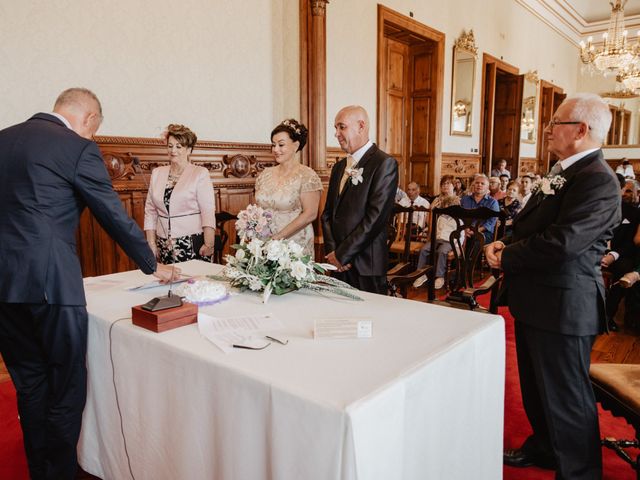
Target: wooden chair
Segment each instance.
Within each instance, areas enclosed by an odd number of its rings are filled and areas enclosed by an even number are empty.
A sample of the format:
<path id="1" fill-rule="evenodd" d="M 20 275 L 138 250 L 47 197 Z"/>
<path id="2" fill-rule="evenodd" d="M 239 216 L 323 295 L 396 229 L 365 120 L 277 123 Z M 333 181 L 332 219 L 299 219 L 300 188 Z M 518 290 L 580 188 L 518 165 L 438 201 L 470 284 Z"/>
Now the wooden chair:
<path id="1" fill-rule="evenodd" d="M 433 209 L 431 221 L 431 244 L 435 250 L 436 240 L 436 228 L 438 217 L 442 215 L 447 215 L 453 218 L 458 226 L 450 235 L 453 259 L 447 276 L 449 293 L 444 301 L 436 301 L 434 281 L 430 281 L 428 285 L 428 301 L 458 308 L 486 311 L 497 314 L 497 295 L 502 277 L 500 271 L 493 271 L 481 286 L 475 286 L 475 277 L 476 267 L 481 264 L 481 257 L 485 243 L 484 234 L 478 230 L 475 224 L 490 218 L 497 218 L 496 230 L 501 226 L 505 226 L 505 213 L 488 209 L 484 207 L 477 209 L 466 209 L 456 205 L 441 209 Z M 478 304 L 477 297 L 491 291 L 491 300 L 489 309 L 485 309 Z M 436 255 L 431 254 L 431 275 L 435 272 Z M 500 232 L 495 232 L 494 236 L 499 239 Z M 464 234 L 469 231 L 469 235 Z"/>
<path id="2" fill-rule="evenodd" d="M 429 213 L 429 209 L 422 207 L 406 207 L 396 204 L 390 221 L 388 243 L 390 255 L 394 255 L 398 262 L 409 262 L 411 256 L 417 255 L 424 244 L 417 232 L 416 227 L 413 222 L 414 213 L 420 211 Z"/>
<path id="3" fill-rule="evenodd" d="M 216 230 L 214 250 L 214 263 L 222 264 L 222 261 L 224 249 L 229 237 L 229 235 L 225 228 L 226 222 L 237 219 L 237 216 L 225 211 L 215 213 L 216 221 Z"/>
<path id="4" fill-rule="evenodd" d="M 394 212 L 388 227 L 388 243 L 390 256 L 395 264 L 387 273 L 388 291 L 390 296 L 400 296 L 407 299 L 408 288 L 415 280 L 428 271 L 431 267 L 415 270 L 410 261 L 412 256 L 417 256 L 425 242 L 418 240 L 414 230 L 413 219 L 414 212 L 419 211 L 429 212 L 426 207 L 406 207 L 396 204 L 394 208 Z"/>
<path id="5" fill-rule="evenodd" d="M 636 479 L 640 480 L 640 453 L 634 460 L 624 448 L 640 448 L 640 365 L 628 364 L 603 364 L 592 364 L 590 368 L 590 378 L 596 398 L 603 408 L 609 410 L 614 416 L 622 417 L 634 428 L 636 436 L 635 440 L 618 440 L 606 437 L 601 441 L 604 446 L 613 450 L 624 460 L 632 466 L 636 472 Z"/>

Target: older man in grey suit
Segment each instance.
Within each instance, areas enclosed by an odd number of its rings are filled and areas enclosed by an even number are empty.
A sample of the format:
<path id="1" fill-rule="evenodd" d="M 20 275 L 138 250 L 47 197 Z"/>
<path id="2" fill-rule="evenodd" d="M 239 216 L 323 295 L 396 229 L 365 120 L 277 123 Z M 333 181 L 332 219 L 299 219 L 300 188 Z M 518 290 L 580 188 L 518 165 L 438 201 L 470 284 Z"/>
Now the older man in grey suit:
<path id="1" fill-rule="evenodd" d="M 557 110 L 545 131 L 549 147 L 560 159 L 521 212 L 515 217 L 512 238 L 487 245 L 487 258 L 492 267 L 501 267 L 505 274 L 503 291 L 515 320 L 516 345 L 523 404 L 534 432 L 519 449 L 505 451 L 504 464 L 520 467 L 534 465 L 557 470 L 557 479 L 600 479 L 602 474 L 601 453 L 597 410 L 589 378 L 590 353 L 595 336 L 606 328 L 603 284 L 600 262 L 614 226 L 620 221 L 619 186 L 611 168 L 604 161 L 601 146 L 611 122 L 609 108 L 596 94 L 579 94 L 566 99 Z"/>

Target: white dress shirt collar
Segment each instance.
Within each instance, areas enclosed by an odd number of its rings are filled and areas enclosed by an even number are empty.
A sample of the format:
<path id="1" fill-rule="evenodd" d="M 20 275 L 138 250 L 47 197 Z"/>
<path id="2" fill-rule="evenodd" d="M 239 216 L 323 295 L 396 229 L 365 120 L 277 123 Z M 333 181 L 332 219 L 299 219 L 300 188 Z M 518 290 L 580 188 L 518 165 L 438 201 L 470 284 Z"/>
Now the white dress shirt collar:
<path id="1" fill-rule="evenodd" d="M 369 140 L 366 144 L 357 150 L 352 154 L 351 155 L 354 159 L 354 163 L 355 163 L 359 162 L 366 152 L 373 144 L 374 143 Z"/>
<path id="2" fill-rule="evenodd" d="M 560 161 L 561 166 L 563 171 L 567 170 L 570 166 L 577 162 L 588 155 L 598 150 L 600 148 L 594 148 L 592 149 L 586 150 L 575 154 L 565 159 Z"/>
<path id="3" fill-rule="evenodd" d="M 59 119 L 64 123 L 67 128 L 72 129 L 70 122 L 62 115 L 58 113 L 54 112 L 50 112 L 49 114 Z"/>

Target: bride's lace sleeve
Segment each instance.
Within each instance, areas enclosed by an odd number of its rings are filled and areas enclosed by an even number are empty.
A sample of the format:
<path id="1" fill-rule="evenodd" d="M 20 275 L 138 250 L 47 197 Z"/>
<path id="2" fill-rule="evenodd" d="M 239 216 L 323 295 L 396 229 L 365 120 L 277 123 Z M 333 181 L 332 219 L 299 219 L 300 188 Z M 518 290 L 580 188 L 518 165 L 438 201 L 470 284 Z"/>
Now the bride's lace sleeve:
<path id="1" fill-rule="evenodd" d="M 306 167 L 302 173 L 301 189 L 301 193 L 321 190 L 323 189 L 321 181 L 319 177 L 313 169 Z"/>

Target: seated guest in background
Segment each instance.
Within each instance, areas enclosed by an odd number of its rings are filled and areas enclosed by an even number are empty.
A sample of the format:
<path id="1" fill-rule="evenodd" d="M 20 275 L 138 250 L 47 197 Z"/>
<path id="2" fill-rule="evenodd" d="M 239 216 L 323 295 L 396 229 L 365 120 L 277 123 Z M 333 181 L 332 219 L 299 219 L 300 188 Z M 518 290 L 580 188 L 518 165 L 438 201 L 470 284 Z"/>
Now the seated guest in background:
<path id="1" fill-rule="evenodd" d="M 59 94 L 51 113 L 38 113 L 25 122 L 0 131 L 0 203 L 4 206 L 0 229 L 0 351 L 17 392 L 17 401 L 30 479 L 75 480 L 78 466 L 76 450 L 86 398 L 88 317 L 80 263 L 76 250 L 76 231 L 83 211 L 87 206 L 106 231 L 144 272 L 168 283 L 179 270 L 157 264 L 141 230 L 133 219 L 129 217 L 113 187 L 98 146 L 92 140 L 102 121 L 102 107 L 95 93 L 83 88 L 71 88 Z"/>
<path id="2" fill-rule="evenodd" d="M 401 202 L 406 201 L 408 200 L 408 196 L 399 186 L 396 190 L 395 197 L 395 203 L 401 204 Z"/>
<path id="3" fill-rule="evenodd" d="M 519 186 L 517 181 L 511 181 L 507 188 L 506 197 L 500 200 L 499 201 L 499 206 L 507 213 L 505 234 L 510 233 L 514 218 L 521 208 L 521 204 L 519 198 Z"/>
<path id="4" fill-rule="evenodd" d="M 621 187 L 621 204 L 622 218 L 619 224 L 614 228 L 609 247 L 601 261 L 601 266 L 609 270 L 612 276 L 611 281 L 612 285 L 607 293 L 606 302 L 606 310 L 609 329 L 614 331 L 618 329 L 614 319 L 620 302 L 627 292 L 621 285 L 616 283 L 622 276 L 633 269 L 640 259 L 640 249 L 636 243 L 640 243 L 640 210 L 633 205 L 634 196 L 626 191 L 634 189 L 627 188 L 628 183 L 621 174 L 617 174 Z M 629 304 L 626 300 L 625 305 Z"/>
<path id="5" fill-rule="evenodd" d="M 456 177 L 453 182 L 455 194 L 460 198 L 466 194 L 466 186 L 462 179 L 460 177 Z"/>
<path id="6" fill-rule="evenodd" d="M 638 185 L 636 181 L 631 179 L 627 179 L 623 188 L 622 198 L 623 204 L 634 205 L 637 209 L 638 203 Z"/>
<path id="7" fill-rule="evenodd" d="M 306 145 L 308 131 L 305 126 L 293 119 L 288 119 L 276 126 L 271 133 L 272 152 L 277 165 L 263 170 L 257 178 L 255 185 L 255 200 L 260 207 L 273 211 L 272 224 L 274 234 L 271 238 L 293 240 L 304 248 L 304 254 L 314 257 L 314 233 L 312 222 L 317 218 L 322 188 L 321 180 L 313 169 L 300 163 L 297 153 Z"/>
<path id="8" fill-rule="evenodd" d="M 444 286 L 444 278 L 447 267 L 447 260 L 448 254 L 452 249 L 450 239 L 450 235 L 457 227 L 457 223 L 455 219 L 447 215 L 439 215 L 436 227 L 436 242 L 435 249 L 436 255 L 434 288 L 439 289 Z M 444 176 L 441 182 L 441 195 L 434 200 L 434 206 L 438 200 L 438 206 L 433 208 L 446 208 L 453 205 L 460 205 L 460 198 L 447 191 L 452 190 L 451 180 L 447 180 L 443 189 Z M 420 269 L 424 267 L 429 263 L 431 251 L 431 243 L 429 240 L 420 250 L 417 268 Z M 423 285 L 427 280 L 427 276 L 423 275 L 414 281 L 413 286 L 417 288 Z"/>
<path id="9" fill-rule="evenodd" d="M 424 197 L 420 196 L 420 188 L 419 184 L 415 182 L 411 182 L 407 187 L 407 197 L 398 202 L 402 207 L 413 207 L 411 206 L 429 208 L 430 206 L 429 202 Z M 425 229 L 426 225 L 427 212 L 418 211 L 413 213 L 412 217 L 412 221 L 418 228 L 418 233 Z"/>
<path id="10" fill-rule="evenodd" d="M 489 192 L 491 197 L 499 201 L 506 196 L 506 191 L 502 191 L 501 188 L 500 178 L 493 176 L 489 178 Z"/>
<path id="11" fill-rule="evenodd" d="M 525 207 L 532 195 L 532 189 L 534 182 L 533 177 L 528 174 L 521 177 L 520 181 L 521 195 L 521 210 Z"/>
<path id="12" fill-rule="evenodd" d="M 184 125 L 170 124 L 167 128 L 166 135 L 167 149 L 170 165 L 157 167 L 153 170 L 146 200 L 144 226 L 148 244 L 161 263 L 170 264 L 195 259 L 210 261 L 214 252 L 215 236 L 215 203 L 213 186 L 207 169 L 190 163 L 189 157 L 197 140 L 196 134 Z"/>
<path id="13" fill-rule="evenodd" d="M 627 273 L 621 277 L 618 283 L 621 287 L 627 290 L 625 297 L 625 319 L 624 317 L 625 326 L 639 331 L 640 329 L 640 258 L 637 265 L 633 271 Z"/>
<path id="14" fill-rule="evenodd" d="M 508 185 L 511 180 L 509 175 L 503 174 L 502 173 L 499 177 L 500 181 L 500 189 L 504 192 L 506 192 L 507 188 Z"/>
<path id="15" fill-rule="evenodd" d="M 621 164 L 617 166 L 615 172 L 620 174 L 626 178 L 635 179 L 635 173 L 633 167 L 629 161 L 625 158 L 623 158 Z"/>
<path id="16" fill-rule="evenodd" d="M 440 194 L 432 200 L 431 208 L 441 208 L 442 201 L 446 198 L 450 196 L 457 196 L 454 188 L 454 184 L 455 178 L 451 175 L 445 175 L 441 177 L 440 184 Z"/>
<path id="17" fill-rule="evenodd" d="M 499 206 L 497 201 L 489 195 L 489 181 L 486 175 L 482 174 L 475 174 L 471 187 L 472 193 L 468 195 L 463 196 L 461 200 L 461 207 L 469 209 L 473 209 L 485 207 L 495 211 L 499 211 Z M 497 219 L 495 216 L 486 220 L 478 224 L 478 231 L 484 235 L 486 244 L 492 242 Z"/>
<path id="18" fill-rule="evenodd" d="M 491 172 L 491 176 L 494 177 L 498 177 L 501 175 L 506 175 L 510 177 L 511 179 L 511 175 L 509 170 L 507 170 L 507 160 L 505 159 L 501 159 L 498 163 L 496 168 L 494 168 Z"/>

